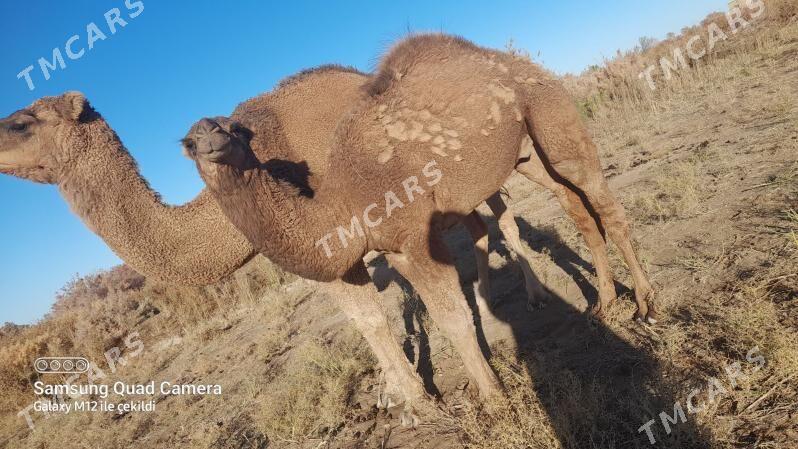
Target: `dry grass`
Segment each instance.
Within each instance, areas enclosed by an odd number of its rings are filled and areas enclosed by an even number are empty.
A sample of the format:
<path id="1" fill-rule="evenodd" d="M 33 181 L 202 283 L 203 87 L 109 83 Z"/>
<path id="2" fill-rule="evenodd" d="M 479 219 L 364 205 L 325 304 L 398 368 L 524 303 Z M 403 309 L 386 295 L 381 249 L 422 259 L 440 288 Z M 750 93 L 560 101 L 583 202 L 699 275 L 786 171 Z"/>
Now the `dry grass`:
<path id="1" fill-rule="evenodd" d="M 774 58 L 778 47 L 777 43 L 792 40 L 796 32 L 796 13 L 798 6 L 792 0 L 767 0 L 765 17 L 753 20 L 746 13 L 745 18 L 751 22 L 755 32 L 748 31 L 731 34 L 725 15 L 718 13 L 709 14 L 701 24 L 683 29 L 680 33 L 671 35 L 663 41 L 646 43 L 626 52 L 618 51 L 615 57 L 605 60 L 601 66 L 593 66 L 578 76 L 566 75 L 563 81 L 574 97 L 577 105 L 585 118 L 591 120 L 633 118 L 642 112 L 653 113 L 669 109 L 669 102 L 683 97 L 683 92 L 693 86 L 724 86 L 736 76 L 753 76 L 749 63 L 757 54 Z M 695 36 L 701 36 L 704 46 L 708 39 L 708 28 L 709 24 L 715 24 L 729 37 L 717 45 L 712 52 L 702 58 L 694 60 L 685 55 L 687 66 L 671 72 L 668 80 L 661 67 L 663 58 L 673 63 L 675 50 L 680 49 L 684 55 L 688 41 Z M 654 89 L 639 75 L 651 65 L 658 67 L 653 73 Z"/>
<path id="2" fill-rule="evenodd" d="M 504 399 L 496 399 L 480 404 L 469 401 L 465 403 L 465 411 L 458 423 L 466 445 L 471 448 L 480 449 L 541 448 L 558 448 L 562 447 L 546 413 L 536 396 L 531 374 L 525 365 L 506 347 L 494 348 L 494 354 L 491 363 L 505 386 L 508 398 Z"/>
<path id="3" fill-rule="evenodd" d="M 700 176 L 701 170 L 698 161 L 692 160 L 670 164 L 663 173 L 656 177 L 649 188 L 643 190 L 635 196 L 632 202 L 631 215 L 645 222 L 657 221 L 662 222 L 677 218 L 684 218 L 695 212 L 699 206 L 699 202 L 701 186 Z"/>
<path id="4" fill-rule="evenodd" d="M 236 275 L 248 277 L 247 290 L 242 290 L 242 284 L 234 278 L 206 288 L 194 288 L 171 285 L 146 279 L 124 265 L 71 281 L 58 295 L 51 312 L 36 325 L 17 327 L 9 324 L 0 329 L 0 389 L 0 435 L 10 435 L 20 430 L 23 423 L 15 413 L 31 403 L 31 384 L 41 378 L 33 369 L 33 360 L 39 357 L 56 354 L 67 354 L 84 356 L 98 364 L 106 374 L 112 374 L 104 364 L 106 351 L 115 347 L 124 348 L 124 339 L 132 332 L 142 330 L 153 317 L 158 317 L 158 326 L 147 331 L 148 337 L 153 340 L 206 333 L 217 327 L 219 322 L 226 320 L 225 316 L 260 297 L 274 285 L 263 282 L 280 282 L 288 277 L 262 260 L 256 260 Z M 274 350 L 283 343 L 286 332 L 278 326 L 271 341 L 266 341 L 262 351 Z M 282 301 L 276 301 L 270 306 L 274 309 L 289 307 Z M 284 312 L 282 325 L 286 325 Z"/>
<path id="5" fill-rule="evenodd" d="M 309 342 L 302 347 L 298 356 L 285 366 L 262 398 L 263 403 L 260 426 L 271 439 L 286 445 L 300 444 L 310 440 L 325 440 L 335 435 L 344 425 L 351 395 L 356 381 L 376 363 L 361 337 L 349 329 L 336 342 L 324 344 L 317 341 Z"/>
<path id="6" fill-rule="evenodd" d="M 795 210 L 789 209 L 785 214 L 789 223 L 792 228 L 787 234 L 788 245 L 792 243 L 791 247 L 793 251 L 798 250 L 798 214 Z"/>
<path id="7" fill-rule="evenodd" d="M 770 20 L 781 24 L 785 24 L 795 20 L 795 19 L 798 14 L 798 4 L 791 0 L 767 0 L 766 4 L 767 6 L 767 15 Z"/>
<path id="8" fill-rule="evenodd" d="M 794 417 L 798 412 L 798 385 L 795 378 L 798 374 L 798 349 L 795 345 L 796 331 L 784 318 L 789 315 L 785 297 L 798 290 L 794 267 L 798 265 L 798 259 L 793 255 L 747 281 L 721 287 L 703 302 L 679 307 L 674 314 L 691 316 L 690 326 L 686 327 L 677 324 L 669 325 L 660 331 L 664 340 L 677 333 L 684 342 L 679 365 L 684 369 L 689 369 L 692 376 L 702 372 L 705 379 L 713 377 L 723 380 L 728 392 L 710 408 L 697 416 L 697 423 L 712 433 L 713 440 L 719 442 L 719 447 L 748 447 L 752 440 L 758 440 L 762 447 L 789 447 L 779 446 L 795 439 Z M 734 363 L 741 363 L 744 375 L 736 388 L 731 388 L 726 378 L 726 367 Z M 764 367 L 757 371 L 749 360 L 758 355 L 764 356 Z"/>

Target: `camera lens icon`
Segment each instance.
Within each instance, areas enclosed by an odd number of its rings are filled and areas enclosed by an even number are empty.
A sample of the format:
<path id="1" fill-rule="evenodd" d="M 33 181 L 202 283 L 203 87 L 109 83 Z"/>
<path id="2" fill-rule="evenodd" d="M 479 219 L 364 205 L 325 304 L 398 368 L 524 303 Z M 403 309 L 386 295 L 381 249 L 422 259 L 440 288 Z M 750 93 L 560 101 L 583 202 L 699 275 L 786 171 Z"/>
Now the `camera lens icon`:
<path id="1" fill-rule="evenodd" d="M 49 364 L 47 360 L 40 359 L 36 361 L 35 367 L 38 372 L 44 372 L 48 370 L 49 366 Z"/>
<path id="2" fill-rule="evenodd" d="M 63 370 L 66 371 L 73 371 L 75 364 L 71 359 L 68 359 L 63 361 L 62 366 Z"/>
<path id="3" fill-rule="evenodd" d="M 51 371 L 59 371 L 61 368 L 61 364 L 60 360 L 51 360 L 49 364 L 49 367 Z"/>
<path id="4" fill-rule="evenodd" d="M 74 368 L 76 372 L 81 372 L 79 373 L 85 372 L 88 368 L 88 362 L 82 359 L 80 359 L 75 362 L 75 366 Z"/>

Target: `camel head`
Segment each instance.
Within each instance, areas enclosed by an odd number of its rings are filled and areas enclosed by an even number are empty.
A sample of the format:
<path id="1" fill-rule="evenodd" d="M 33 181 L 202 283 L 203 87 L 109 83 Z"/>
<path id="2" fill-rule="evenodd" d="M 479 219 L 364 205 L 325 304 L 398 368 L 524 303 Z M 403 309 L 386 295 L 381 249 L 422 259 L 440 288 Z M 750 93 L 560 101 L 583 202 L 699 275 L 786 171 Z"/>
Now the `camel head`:
<path id="1" fill-rule="evenodd" d="M 76 128 L 82 123 L 93 119 L 96 115 L 83 95 L 78 92 L 68 92 L 60 96 L 41 98 L 30 105 L 0 120 L 0 172 L 36 182 L 47 183 L 56 183 L 63 168 L 75 155 L 76 148 L 70 142 Z"/>
<path id="2" fill-rule="evenodd" d="M 193 125 L 186 136 L 182 141 L 184 153 L 196 162 L 201 172 L 207 173 L 220 165 L 225 165 L 244 170 L 252 167 L 253 162 L 257 161 L 250 146 L 250 141 L 252 137 L 252 132 L 239 123 L 227 117 L 202 118 Z"/>

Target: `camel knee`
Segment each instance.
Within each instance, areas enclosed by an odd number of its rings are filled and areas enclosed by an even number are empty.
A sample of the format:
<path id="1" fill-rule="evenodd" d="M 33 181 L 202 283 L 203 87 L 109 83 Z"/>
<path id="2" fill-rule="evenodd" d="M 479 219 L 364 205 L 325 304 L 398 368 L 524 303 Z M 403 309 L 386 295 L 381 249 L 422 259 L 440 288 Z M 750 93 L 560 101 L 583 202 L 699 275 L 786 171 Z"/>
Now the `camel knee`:
<path id="1" fill-rule="evenodd" d="M 607 232 L 613 240 L 620 239 L 628 239 L 631 234 L 631 226 L 625 212 L 624 207 L 611 196 L 607 201 L 606 206 L 599 208 L 598 213 L 601 219 L 602 224 Z"/>
<path id="2" fill-rule="evenodd" d="M 631 236 L 631 227 L 623 212 L 621 208 L 621 214 L 615 218 L 610 227 L 610 231 L 613 236 L 624 239 L 629 239 Z"/>
<path id="3" fill-rule="evenodd" d="M 594 212 L 598 214 L 602 223 L 608 230 L 613 228 L 621 232 L 628 232 L 629 225 L 623 205 L 617 199 L 610 189 L 603 175 L 599 173 L 591 176 L 584 183 L 580 185 L 575 184 L 581 191 Z"/>

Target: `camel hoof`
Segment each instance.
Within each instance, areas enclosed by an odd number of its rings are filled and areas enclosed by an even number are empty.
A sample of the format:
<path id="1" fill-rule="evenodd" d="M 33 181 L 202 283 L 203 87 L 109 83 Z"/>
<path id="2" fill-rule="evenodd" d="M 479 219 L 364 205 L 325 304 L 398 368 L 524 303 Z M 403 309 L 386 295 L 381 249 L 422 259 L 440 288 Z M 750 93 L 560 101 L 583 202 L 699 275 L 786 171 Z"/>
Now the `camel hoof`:
<path id="1" fill-rule="evenodd" d="M 659 322 L 655 315 L 650 312 L 644 317 L 639 311 L 635 313 L 634 320 L 640 324 L 646 324 L 653 325 Z"/>
<path id="2" fill-rule="evenodd" d="M 421 420 L 417 414 L 413 410 L 406 407 L 402 412 L 400 416 L 400 421 L 402 426 L 408 428 L 416 429 L 421 422 Z"/>
<path id="3" fill-rule="evenodd" d="M 659 318 L 653 306 L 649 306 L 649 310 L 646 316 L 646 322 L 653 325 L 659 322 Z"/>
<path id="4" fill-rule="evenodd" d="M 378 393 L 376 406 L 378 410 L 386 411 L 396 406 L 398 404 L 394 400 L 389 393 L 385 392 Z"/>
<path id="5" fill-rule="evenodd" d="M 646 293 L 642 302 L 647 305 L 647 310 L 645 314 L 642 313 L 638 307 L 638 309 L 635 314 L 635 320 L 641 323 L 651 324 L 652 325 L 658 323 L 659 319 L 655 306 L 651 303 L 650 299 L 653 295 L 653 290 L 651 290 Z"/>
<path id="6" fill-rule="evenodd" d="M 433 421 L 437 418 L 440 418 L 443 409 L 441 407 L 442 403 L 426 393 L 424 395 L 418 396 L 414 399 L 405 402 L 403 410 L 400 419 L 402 426 L 407 427 L 416 428 L 420 423 Z"/>

